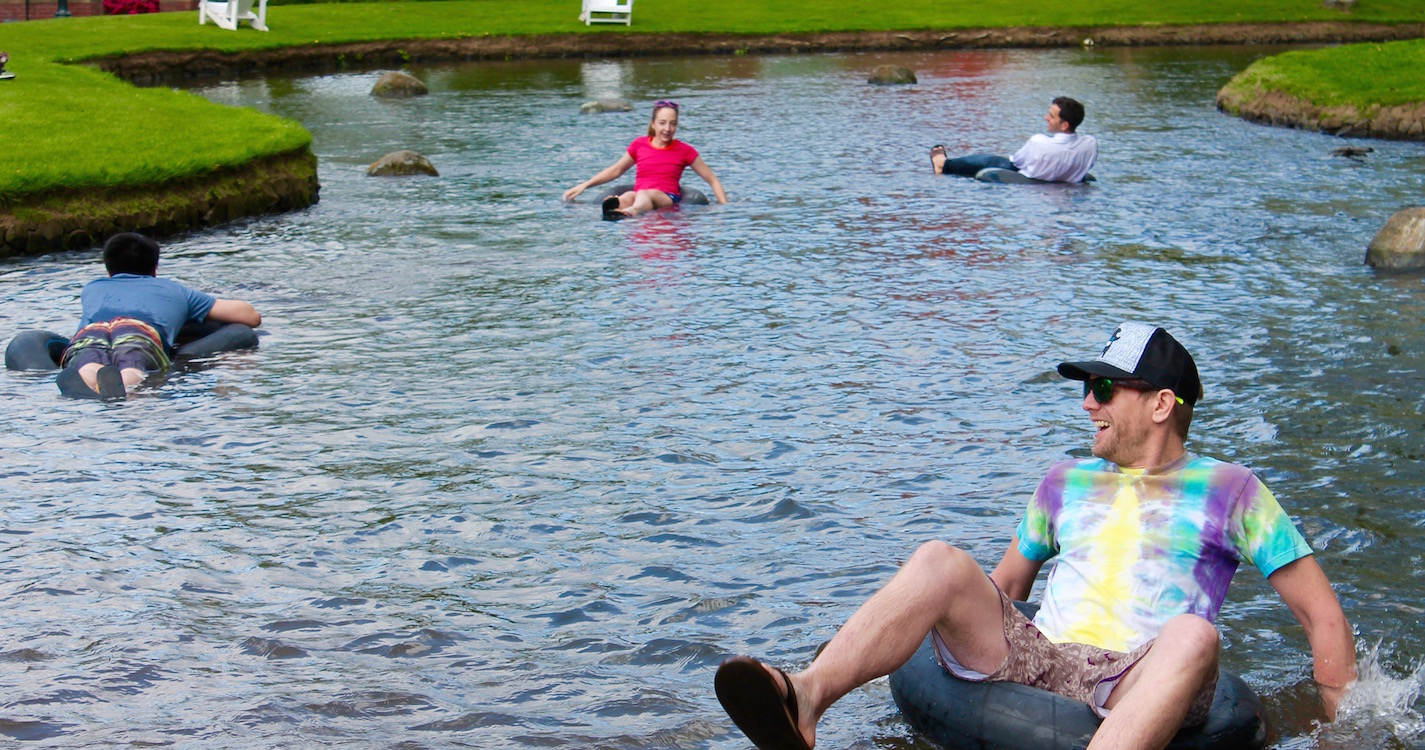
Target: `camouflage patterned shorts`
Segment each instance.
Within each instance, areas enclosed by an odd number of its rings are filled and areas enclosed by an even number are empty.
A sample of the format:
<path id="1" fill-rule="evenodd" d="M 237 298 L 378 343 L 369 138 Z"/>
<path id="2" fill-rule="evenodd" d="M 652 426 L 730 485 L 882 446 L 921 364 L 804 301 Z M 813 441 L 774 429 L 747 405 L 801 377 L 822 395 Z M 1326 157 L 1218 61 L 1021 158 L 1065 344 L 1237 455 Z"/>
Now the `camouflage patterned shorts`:
<path id="1" fill-rule="evenodd" d="M 1004 634 L 1010 650 L 1006 659 L 993 673 L 986 675 L 967 668 L 958 663 L 936 629 L 931 634 L 937 657 L 943 667 L 955 677 L 969 681 L 1008 681 L 1041 689 L 1089 704 L 1101 718 L 1109 712 L 1103 707 L 1119 680 L 1152 648 L 1152 640 L 1127 653 L 1113 651 L 1081 643 L 1054 643 L 1042 634 L 1035 625 L 1016 608 L 1010 598 L 1001 591 L 1000 596 L 1003 612 Z M 1205 721 L 1215 695 L 1217 679 L 1215 674 L 1192 701 L 1182 726 L 1193 726 Z"/>

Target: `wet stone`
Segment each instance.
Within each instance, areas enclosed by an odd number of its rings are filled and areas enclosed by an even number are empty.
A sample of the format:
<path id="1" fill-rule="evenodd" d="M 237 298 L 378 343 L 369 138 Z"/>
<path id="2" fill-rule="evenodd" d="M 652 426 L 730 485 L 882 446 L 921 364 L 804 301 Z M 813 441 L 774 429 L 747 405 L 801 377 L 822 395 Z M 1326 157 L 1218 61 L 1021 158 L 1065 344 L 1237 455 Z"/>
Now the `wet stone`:
<path id="1" fill-rule="evenodd" d="M 901 66 L 889 65 L 882 65 L 874 69 L 868 79 L 868 83 L 875 85 L 886 85 L 909 84 L 917 83 L 916 75 L 909 69 Z"/>
<path id="2" fill-rule="evenodd" d="M 428 159 L 415 151 L 407 150 L 401 150 L 385 155 L 369 166 L 367 172 L 368 176 L 400 176 L 422 174 L 433 176 L 439 176 L 438 172 Z"/>
<path id="3" fill-rule="evenodd" d="M 401 98 L 427 95 L 429 91 L 425 84 L 417 78 L 409 74 L 399 71 L 388 71 L 381 76 L 371 91 L 371 95 L 388 98 Z"/>
<path id="4" fill-rule="evenodd" d="M 632 104 L 622 99 L 601 99 L 584 103 L 580 108 L 581 114 L 594 114 L 608 112 L 626 112 L 635 110 Z"/>
<path id="5" fill-rule="evenodd" d="M 1425 268 L 1425 207 L 1403 209 L 1393 215 L 1375 236 L 1368 247 L 1365 263 L 1376 268 L 1396 270 L 1413 270 Z"/>
<path id="6" fill-rule="evenodd" d="M 64 248 L 74 250 L 93 248 L 96 244 L 89 232 L 83 229 L 76 229 L 67 235 L 64 242 Z"/>

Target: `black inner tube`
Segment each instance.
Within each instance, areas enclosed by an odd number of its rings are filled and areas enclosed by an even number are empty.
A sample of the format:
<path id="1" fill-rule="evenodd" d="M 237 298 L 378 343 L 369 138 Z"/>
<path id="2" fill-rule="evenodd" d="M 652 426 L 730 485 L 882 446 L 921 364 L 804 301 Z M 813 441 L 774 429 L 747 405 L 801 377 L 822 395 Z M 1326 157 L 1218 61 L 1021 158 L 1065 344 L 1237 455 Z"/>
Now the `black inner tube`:
<path id="1" fill-rule="evenodd" d="M 1042 690 L 1007 682 L 970 682 L 952 677 L 939 663 L 928 637 L 909 661 L 889 677 L 892 694 L 904 717 L 915 729 L 949 750 L 981 750 L 988 747 L 1004 750 L 1073 750 L 1087 745 L 1101 721 L 1087 704 Z M 1177 750 L 1242 749 L 1258 750 L 1266 745 L 1268 727 L 1260 700 L 1238 676 L 1221 669 L 1216 693 L 1206 723 L 1180 731 L 1168 747 Z M 1031 618 L 1038 606 L 1015 602 Z"/>
<path id="2" fill-rule="evenodd" d="M 679 187 L 682 197 L 681 204 L 694 205 L 709 205 L 709 198 L 701 191 L 680 183 Z M 595 202 L 601 203 L 606 198 L 612 196 L 618 196 L 633 190 L 633 184 L 620 184 L 604 190 L 596 196 Z"/>
<path id="3" fill-rule="evenodd" d="M 179 331 L 174 359 L 184 359 L 231 351 L 256 348 L 259 344 L 256 330 L 246 325 L 213 321 L 205 321 L 200 323 L 188 323 Z M 17 333 L 7 345 L 5 352 L 5 365 L 7 369 L 20 371 L 31 370 L 57 370 L 70 338 L 49 331 L 30 330 Z"/>

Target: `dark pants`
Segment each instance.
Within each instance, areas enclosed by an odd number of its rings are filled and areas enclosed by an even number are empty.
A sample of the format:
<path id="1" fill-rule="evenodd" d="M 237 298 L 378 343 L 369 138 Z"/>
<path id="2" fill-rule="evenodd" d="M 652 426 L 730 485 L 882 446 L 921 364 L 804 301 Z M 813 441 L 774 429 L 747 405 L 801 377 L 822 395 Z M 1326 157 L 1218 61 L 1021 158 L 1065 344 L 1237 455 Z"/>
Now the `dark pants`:
<path id="1" fill-rule="evenodd" d="M 990 154 L 975 154 L 947 159 L 944 163 L 942 173 L 973 178 L 980 170 L 988 168 L 998 168 L 1019 171 L 1010 159 L 1002 156 Z"/>

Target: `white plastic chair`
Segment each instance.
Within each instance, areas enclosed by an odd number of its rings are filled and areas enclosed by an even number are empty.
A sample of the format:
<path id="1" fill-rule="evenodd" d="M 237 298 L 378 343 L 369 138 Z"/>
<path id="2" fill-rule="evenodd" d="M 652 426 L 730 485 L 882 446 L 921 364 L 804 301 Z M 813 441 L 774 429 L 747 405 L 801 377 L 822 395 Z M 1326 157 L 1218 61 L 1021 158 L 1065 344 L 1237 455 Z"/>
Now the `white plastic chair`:
<path id="1" fill-rule="evenodd" d="M 265 21 L 267 0 L 256 0 L 258 7 L 256 14 L 252 10 L 255 0 L 200 0 L 198 5 L 200 26 L 210 20 L 221 28 L 236 31 L 240 21 L 248 21 L 253 28 L 262 31 L 268 31 Z"/>
<path id="2" fill-rule="evenodd" d="M 579 20 L 584 21 L 586 26 L 596 22 L 601 23 L 622 23 L 626 25 L 631 25 L 631 18 L 634 0 L 582 0 L 582 8 Z M 600 14 L 597 18 L 594 14 Z"/>

